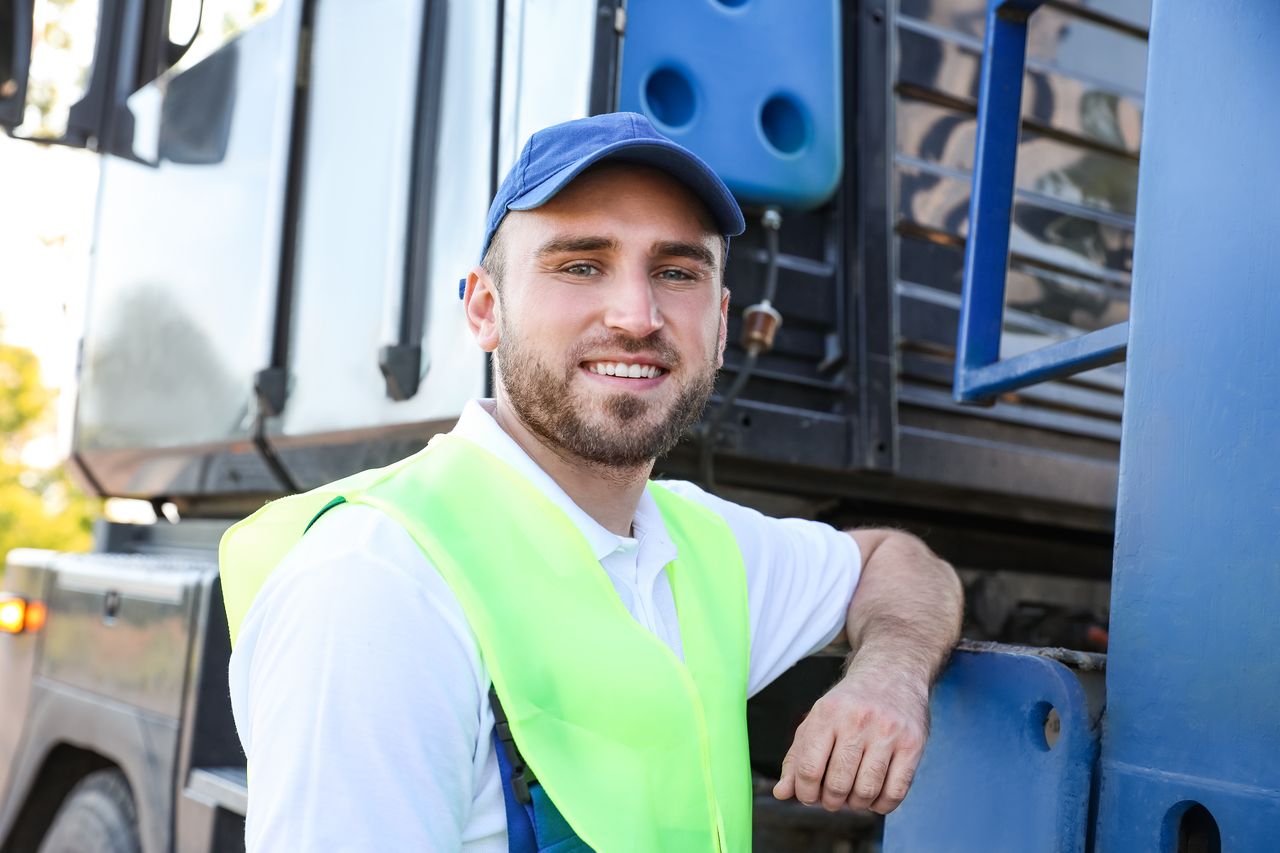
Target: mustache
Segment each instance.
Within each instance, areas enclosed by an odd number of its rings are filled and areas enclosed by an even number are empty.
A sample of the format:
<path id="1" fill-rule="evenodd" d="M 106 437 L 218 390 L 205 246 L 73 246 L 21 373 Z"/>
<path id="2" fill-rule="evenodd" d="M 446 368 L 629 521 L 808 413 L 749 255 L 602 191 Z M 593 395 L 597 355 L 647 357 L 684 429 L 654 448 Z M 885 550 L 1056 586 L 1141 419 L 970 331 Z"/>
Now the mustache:
<path id="1" fill-rule="evenodd" d="M 576 346 L 573 355 L 573 363 L 578 363 L 597 353 L 606 352 L 620 352 L 630 355 L 641 355 L 648 356 L 672 368 L 679 366 L 682 360 L 680 353 L 672 344 L 663 338 L 661 332 L 657 332 L 642 338 L 621 334 L 601 335 L 583 342 Z"/>

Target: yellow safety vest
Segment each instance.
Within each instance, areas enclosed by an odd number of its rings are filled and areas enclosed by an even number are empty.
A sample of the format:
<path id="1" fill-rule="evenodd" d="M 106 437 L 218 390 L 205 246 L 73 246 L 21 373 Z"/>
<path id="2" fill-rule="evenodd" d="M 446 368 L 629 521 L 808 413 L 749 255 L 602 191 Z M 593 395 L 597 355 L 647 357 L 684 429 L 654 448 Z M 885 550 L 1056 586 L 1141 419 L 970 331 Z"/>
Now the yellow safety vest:
<path id="1" fill-rule="evenodd" d="M 312 491 L 276 501 L 227 530 L 220 547 L 220 573 L 233 644 L 247 611 L 266 578 L 319 514 L 340 502 L 376 507 L 405 528 L 448 583 L 464 611 L 524 759 L 557 808 L 582 841 L 601 851 L 750 851 L 752 793 L 746 727 L 746 699 L 750 637 L 745 572 L 740 551 L 725 521 L 704 507 L 649 484 L 679 557 L 667 567 L 678 615 L 685 661 L 630 616 L 583 536 L 567 516 L 512 467 L 465 438 L 443 434 L 417 454 L 385 468 L 363 472 Z"/>

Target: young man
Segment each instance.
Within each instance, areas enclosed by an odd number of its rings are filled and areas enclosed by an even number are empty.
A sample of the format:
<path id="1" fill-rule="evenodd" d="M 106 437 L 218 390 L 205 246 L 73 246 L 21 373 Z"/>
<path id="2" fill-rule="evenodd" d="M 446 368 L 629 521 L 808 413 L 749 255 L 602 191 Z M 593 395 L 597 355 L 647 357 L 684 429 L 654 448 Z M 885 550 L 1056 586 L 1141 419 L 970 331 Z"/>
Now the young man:
<path id="1" fill-rule="evenodd" d="M 771 519 L 682 482 L 648 482 L 654 463 L 699 416 L 722 362 L 729 295 L 723 280 L 728 241 L 745 228 L 738 204 L 711 169 L 633 114 L 611 114 L 548 128 L 533 136 L 492 202 L 481 262 L 465 279 L 464 311 L 478 344 L 495 355 L 496 399 L 470 403 L 453 432 L 407 461 L 271 505 L 227 534 L 222 551 L 224 586 L 235 645 L 229 676 L 236 722 L 250 765 L 247 849 L 415 849 L 486 851 L 540 847 L 574 836 L 598 850 L 749 850 L 751 793 L 745 724 L 745 698 L 843 631 L 854 650 L 845 678 L 818 701 L 796 735 L 774 795 L 834 809 L 847 805 L 888 813 L 904 798 L 925 743 L 929 687 L 958 637 L 962 595 L 955 573 L 915 538 L 885 529 L 842 532 L 812 521 Z"/>

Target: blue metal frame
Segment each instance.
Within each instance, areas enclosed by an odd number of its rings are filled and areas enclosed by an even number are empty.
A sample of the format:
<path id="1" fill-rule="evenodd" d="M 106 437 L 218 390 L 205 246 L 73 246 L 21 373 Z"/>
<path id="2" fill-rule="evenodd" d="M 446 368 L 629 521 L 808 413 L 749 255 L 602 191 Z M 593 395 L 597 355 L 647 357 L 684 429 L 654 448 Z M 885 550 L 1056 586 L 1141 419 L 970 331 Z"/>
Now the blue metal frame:
<path id="1" fill-rule="evenodd" d="M 999 393 L 1124 360 L 1129 326 L 1125 322 L 1001 362 L 1000 346 L 1019 133 L 1028 19 L 1044 0 L 989 0 L 982 70 L 980 78 L 975 158 L 954 380 L 954 398 L 961 403 L 985 402 Z"/>
<path id="2" fill-rule="evenodd" d="M 1280 55 L 1265 34 L 1280 32 L 1280 5 L 1273 0 L 1233 0 L 1215 5 L 1153 0 L 1138 199 L 1130 339 L 1118 327 L 1005 363 L 972 361 L 970 395 L 1010 387 L 1127 351 L 1105 694 L 1099 693 L 1095 670 L 1023 661 L 1002 653 L 957 654 L 933 695 L 931 737 L 910 796 L 886 821 L 884 849 L 893 850 L 1004 851 L 1271 851 L 1280 849 L 1280 619 L 1280 480 L 1276 477 L 1280 413 L 1279 292 L 1274 285 L 1280 250 L 1270 227 L 1280 183 L 1280 116 L 1268 96 L 1280 74 Z M 994 359 L 999 304 L 988 277 L 966 281 L 966 306 L 990 335 L 970 339 Z M 978 254 L 988 241 L 1004 245 L 998 200 L 982 223 L 988 232 L 970 243 L 970 274 L 1004 257 Z M 1052 744 L 1039 726 L 1047 704 L 1059 713 L 1062 735 Z M 1010 112 L 1002 152 L 986 151 L 1009 178 Z M 987 73 L 983 93 L 995 87 Z"/>

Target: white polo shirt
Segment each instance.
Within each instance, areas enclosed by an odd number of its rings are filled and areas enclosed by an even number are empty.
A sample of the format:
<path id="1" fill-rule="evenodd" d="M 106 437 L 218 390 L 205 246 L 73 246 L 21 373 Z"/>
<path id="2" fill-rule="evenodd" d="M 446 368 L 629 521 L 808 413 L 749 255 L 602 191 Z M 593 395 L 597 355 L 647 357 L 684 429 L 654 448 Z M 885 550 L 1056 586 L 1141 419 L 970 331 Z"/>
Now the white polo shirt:
<path id="1" fill-rule="evenodd" d="M 246 616 L 230 662 L 229 679 L 234 718 L 250 767 L 246 839 L 248 851 L 427 850 L 504 853 L 507 848 L 505 807 L 492 740 L 493 715 L 488 701 L 489 677 L 460 605 L 443 579 L 404 529 L 373 508 L 346 504 L 327 512 L 289 553 L 262 588 Z M 718 498 L 685 481 L 661 481 L 657 484 L 721 514 L 737 539 L 746 566 L 751 636 L 749 694 L 756 693 L 799 660 L 829 643 L 840 632 L 862 566 L 853 538 L 827 525 L 800 519 L 777 520 Z M 498 425 L 480 402 L 469 403 L 454 430 L 512 465 L 568 515 L 584 535 L 631 615 L 681 656 L 679 625 L 665 566 L 677 555 L 652 496 L 644 493 L 633 523 L 634 538 L 612 534 L 586 514 Z M 495 535 L 501 535 L 502 518 L 494 518 Z"/>

